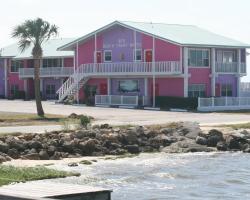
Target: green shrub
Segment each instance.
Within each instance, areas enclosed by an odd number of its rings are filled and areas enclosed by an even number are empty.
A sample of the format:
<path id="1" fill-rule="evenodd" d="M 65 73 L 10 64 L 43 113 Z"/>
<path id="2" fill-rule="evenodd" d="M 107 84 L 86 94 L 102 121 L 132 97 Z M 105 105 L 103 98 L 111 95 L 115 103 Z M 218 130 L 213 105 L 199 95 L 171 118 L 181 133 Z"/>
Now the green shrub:
<path id="1" fill-rule="evenodd" d="M 193 98 L 187 97 L 189 98 L 180 97 L 162 96 L 157 96 L 156 99 L 156 106 L 165 109 L 173 108 L 184 109 L 193 110 L 197 109 L 198 105 L 198 98 Z"/>
<path id="2" fill-rule="evenodd" d="M 88 124 L 90 124 L 91 120 L 91 118 L 87 116 L 83 115 L 81 115 L 80 118 L 80 125 L 83 127 L 87 128 Z"/>

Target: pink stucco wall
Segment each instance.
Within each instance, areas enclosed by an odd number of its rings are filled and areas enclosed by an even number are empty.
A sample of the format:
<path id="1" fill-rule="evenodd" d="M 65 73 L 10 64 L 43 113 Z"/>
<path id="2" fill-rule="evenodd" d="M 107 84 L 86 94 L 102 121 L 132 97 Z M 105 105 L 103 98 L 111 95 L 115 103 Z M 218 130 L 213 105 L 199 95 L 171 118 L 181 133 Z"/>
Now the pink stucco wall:
<path id="1" fill-rule="evenodd" d="M 211 71 L 210 68 L 199 68 L 195 67 L 193 68 L 189 68 L 189 74 L 191 74 L 191 77 L 189 79 L 189 84 L 205 84 L 206 86 L 206 95 L 209 96 L 211 95 L 211 82 L 210 75 Z"/>
<path id="2" fill-rule="evenodd" d="M 155 60 L 158 61 L 179 61 L 180 59 L 180 46 L 158 39 L 155 39 Z M 142 34 L 142 49 L 144 50 L 149 49 L 153 49 L 153 41 L 152 37 L 144 34 Z M 144 56 L 143 54 L 143 58 L 144 60 Z"/>
<path id="3" fill-rule="evenodd" d="M 184 85 L 183 78 L 156 78 L 156 82 L 155 80 L 156 86 L 158 83 L 159 96 L 174 96 L 183 97 L 184 95 Z M 151 79 L 149 79 L 148 83 L 149 95 L 152 96 L 152 86 L 153 80 Z M 156 92 L 157 94 L 157 91 Z"/>
<path id="4" fill-rule="evenodd" d="M 100 79 L 96 78 L 92 78 L 94 79 L 90 79 L 86 84 L 94 86 L 97 86 L 97 94 L 100 94 L 100 88 L 101 84 L 107 84 L 107 79 L 105 78 L 98 78 Z M 79 98 L 80 100 L 84 100 L 84 95 L 83 88 L 81 88 L 79 92 Z"/>

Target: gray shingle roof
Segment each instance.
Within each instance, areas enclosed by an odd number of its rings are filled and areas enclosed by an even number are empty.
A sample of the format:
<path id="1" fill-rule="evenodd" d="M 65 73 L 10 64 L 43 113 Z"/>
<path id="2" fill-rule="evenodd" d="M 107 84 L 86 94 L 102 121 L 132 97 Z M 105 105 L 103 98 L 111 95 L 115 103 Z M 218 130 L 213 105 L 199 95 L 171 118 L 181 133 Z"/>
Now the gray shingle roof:
<path id="1" fill-rule="evenodd" d="M 43 56 L 44 58 L 55 57 L 71 57 L 74 55 L 73 51 L 57 51 L 57 48 L 65 44 L 72 42 L 75 39 L 69 38 L 62 38 L 60 39 L 51 39 L 47 41 L 42 44 L 43 52 Z M 15 59 L 28 59 L 32 58 L 32 55 L 31 54 L 33 46 L 31 46 L 23 52 L 22 53 L 18 47 L 18 43 L 2 48 L 0 53 L 0 57 L 12 57 Z"/>

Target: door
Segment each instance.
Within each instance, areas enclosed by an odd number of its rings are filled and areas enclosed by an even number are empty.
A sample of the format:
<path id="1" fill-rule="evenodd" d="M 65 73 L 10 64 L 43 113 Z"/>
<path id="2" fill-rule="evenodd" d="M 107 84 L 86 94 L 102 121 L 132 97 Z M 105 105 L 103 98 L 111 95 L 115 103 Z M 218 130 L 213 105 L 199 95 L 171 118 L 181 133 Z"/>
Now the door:
<path id="1" fill-rule="evenodd" d="M 100 95 L 107 95 L 107 84 L 105 83 L 101 83 L 100 86 Z"/>
<path id="2" fill-rule="evenodd" d="M 96 52 L 96 59 L 97 63 L 101 63 L 102 61 L 102 53 L 100 52 Z"/>
<path id="3" fill-rule="evenodd" d="M 217 83 L 215 87 L 215 95 L 216 97 L 220 97 L 221 95 L 221 89 L 220 84 Z"/>
<path id="4" fill-rule="evenodd" d="M 145 62 L 152 62 L 152 50 L 145 50 Z"/>

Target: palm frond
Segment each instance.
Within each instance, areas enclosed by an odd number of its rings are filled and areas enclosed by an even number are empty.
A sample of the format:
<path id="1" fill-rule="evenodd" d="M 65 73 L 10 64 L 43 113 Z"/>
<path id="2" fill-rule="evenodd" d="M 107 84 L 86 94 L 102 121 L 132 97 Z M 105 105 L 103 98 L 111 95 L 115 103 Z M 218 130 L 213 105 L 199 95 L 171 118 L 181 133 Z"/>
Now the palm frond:
<path id="1" fill-rule="evenodd" d="M 21 52 L 23 52 L 28 48 L 30 47 L 31 43 L 31 41 L 29 40 L 22 39 L 24 40 L 20 40 L 18 44 L 19 44 L 19 48 Z"/>

